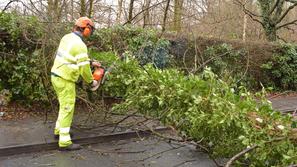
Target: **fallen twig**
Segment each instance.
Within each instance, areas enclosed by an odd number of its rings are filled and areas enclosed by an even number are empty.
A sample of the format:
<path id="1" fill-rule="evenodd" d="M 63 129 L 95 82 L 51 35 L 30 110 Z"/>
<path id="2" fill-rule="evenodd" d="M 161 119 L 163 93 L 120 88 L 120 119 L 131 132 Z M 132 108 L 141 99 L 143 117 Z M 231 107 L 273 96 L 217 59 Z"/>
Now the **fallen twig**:
<path id="1" fill-rule="evenodd" d="M 225 167 L 230 167 L 232 163 L 243 155 L 258 147 L 258 145 L 254 145 L 251 147 L 247 148 L 234 156 L 226 163 Z"/>
<path id="2" fill-rule="evenodd" d="M 111 150 L 107 150 L 97 149 L 89 148 L 89 150 L 100 153 L 110 153 L 125 154 L 133 154 L 142 153 L 146 151 L 147 150 L 133 151 L 125 151 Z"/>
<path id="3" fill-rule="evenodd" d="M 127 119 L 136 114 L 138 111 L 134 112 L 132 114 L 128 115 L 116 123 L 115 122 L 115 126 L 113 130 L 111 131 L 114 132 L 115 131 L 119 124 L 123 122 Z"/>
<path id="4" fill-rule="evenodd" d="M 242 156 L 256 148 L 260 146 L 258 145 L 254 144 L 256 145 L 254 145 L 243 150 L 237 154 L 232 157 L 226 164 L 224 167 L 230 167 L 234 161 L 235 161 L 241 157 Z M 278 137 L 280 138 L 276 138 L 269 141 L 264 142 L 264 144 L 266 144 L 279 141 L 286 139 L 288 137 Z M 296 136 L 295 138 L 293 137 L 289 138 L 291 140 L 296 140 Z"/>
<path id="5" fill-rule="evenodd" d="M 276 98 L 283 95 L 287 94 L 291 92 L 294 92 L 292 91 L 285 91 L 274 95 L 270 97 L 268 97 L 269 100 L 272 99 Z"/>

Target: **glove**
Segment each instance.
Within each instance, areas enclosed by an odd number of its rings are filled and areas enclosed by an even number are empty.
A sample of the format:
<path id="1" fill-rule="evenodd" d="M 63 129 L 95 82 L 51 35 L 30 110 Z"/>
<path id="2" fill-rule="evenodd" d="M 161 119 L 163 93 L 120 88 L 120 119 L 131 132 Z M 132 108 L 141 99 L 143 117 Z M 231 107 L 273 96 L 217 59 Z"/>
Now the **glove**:
<path id="1" fill-rule="evenodd" d="M 93 80 L 91 84 L 91 89 L 89 90 L 94 91 L 95 91 L 99 88 L 100 84 L 100 82 L 96 80 Z"/>
<path id="2" fill-rule="evenodd" d="M 91 66 L 96 67 L 101 67 L 101 63 L 97 62 L 99 61 L 94 60 L 92 61 L 91 62 Z"/>

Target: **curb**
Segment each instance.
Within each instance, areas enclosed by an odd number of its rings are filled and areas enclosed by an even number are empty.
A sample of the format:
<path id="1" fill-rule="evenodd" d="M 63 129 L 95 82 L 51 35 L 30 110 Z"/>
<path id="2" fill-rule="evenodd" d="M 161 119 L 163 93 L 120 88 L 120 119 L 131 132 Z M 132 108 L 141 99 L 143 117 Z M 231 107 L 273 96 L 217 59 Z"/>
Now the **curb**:
<path id="1" fill-rule="evenodd" d="M 113 140 L 124 140 L 133 138 L 141 136 L 141 137 L 145 137 L 149 136 L 153 134 L 151 130 L 141 130 L 137 131 L 123 132 L 104 135 L 100 135 L 88 137 L 75 138 L 71 141 L 78 144 L 85 145 L 100 143 L 109 142 Z M 54 142 L 43 143 L 39 143 L 25 144 L 12 146 L 0 147 L 0 157 L 6 156 L 17 155 L 17 154 L 30 153 L 44 151 L 54 150 L 58 149 L 58 141 L 52 141 Z M 159 132 L 165 132 L 171 130 L 168 128 L 164 127 L 161 127 L 154 129 L 154 131 Z"/>

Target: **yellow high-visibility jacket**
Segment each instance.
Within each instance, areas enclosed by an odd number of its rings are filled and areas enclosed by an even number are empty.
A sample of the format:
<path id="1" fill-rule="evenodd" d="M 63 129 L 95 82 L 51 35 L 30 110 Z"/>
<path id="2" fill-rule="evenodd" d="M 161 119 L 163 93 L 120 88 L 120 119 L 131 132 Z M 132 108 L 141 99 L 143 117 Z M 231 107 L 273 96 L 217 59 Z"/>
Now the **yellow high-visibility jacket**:
<path id="1" fill-rule="evenodd" d="M 90 67 L 90 60 L 88 56 L 88 54 L 87 47 L 78 34 L 74 33 L 69 33 L 62 38 L 57 51 L 53 67 L 52 66 L 51 72 L 56 75 L 57 75 L 62 78 L 69 81 L 75 82 L 79 79 L 80 74 L 84 80 L 88 83 L 91 83 L 93 79 Z"/>

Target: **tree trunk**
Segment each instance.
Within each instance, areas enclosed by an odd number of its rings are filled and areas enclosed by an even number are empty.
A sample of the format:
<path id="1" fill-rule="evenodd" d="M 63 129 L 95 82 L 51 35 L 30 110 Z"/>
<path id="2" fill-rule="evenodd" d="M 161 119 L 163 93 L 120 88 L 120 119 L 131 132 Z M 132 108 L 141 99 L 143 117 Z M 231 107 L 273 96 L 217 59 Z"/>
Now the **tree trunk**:
<path id="1" fill-rule="evenodd" d="M 93 9 L 93 4 L 94 0 L 89 0 L 89 10 L 88 17 L 91 18 L 92 17 Z"/>
<path id="2" fill-rule="evenodd" d="M 247 16 L 249 15 L 245 14 L 244 13 L 243 22 L 243 33 L 242 38 L 244 42 L 246 41 L 246 37 L 247 23 Z"/>
<path id="3" fill-rule="evenodd" d="M 164 13 L 163 21 L 162 28 L 162 32 L 164 32 L 166 28 L 166 23 L 168 11 L 169 10 L 170 0 L 167 0 L 167 1 Z"/>
<path id="4" fill-rule="evenodd" d="M 274 41 L 278 40 L 277 39 L 277 30 L 276 26 L 270 25 L 268 25 L 264 27 L 265 35 L 266 35 L 266 39 L 271 42 Z"/>
<path id="5" fill-rule="evenodd" d="M 60 3 L 59 4 L 60 0 L 54 0 L 54 4 L 53 8 L 55 13 L 54 12 L 55 16 L 55 20 L 57 20 L 58 16 Z"/>
<path id="6" fill-rule="evenodd" d="M 48 0 L 47 3 L 48 4 L 47 7 L 47 15 L 50 22 L 53 21 L 53 12 L 54 14 L 53 9 L 53 4 L 54 6 L 53 0 Z"/>
<path id="7" fill-rule="evenodd" d="M 175 0 L 174 3 L 174 25 L 173 30 L 177 32 L 180 32 L 181 30 L 181 24 L 182 12 L 183 4 L 183 0 Z"/>
<path id="8" fill-rule="evenodd" d="M 112 11 L 112 7 L 109 8 L 108 21 L 108 28 L 110 28 L 112 23 L 111 22 Z"/>
<path id="9" fill-rule="evenodd" d="M 150 16 L 149 9 L 148 9 L 150 6 L 151 0 L 145 0 L 145 2 L 143 10 L 145 10 L 144 14 L 143 23 L 143 27 L 144 27 L 149 24 L 151 24 L 149 22 Z"/>
<path id="10" fill-rule="evenodd" d="M 128 15 L 128 19 L 127 23 L 130 24 L 131 24 L 132 18 L 133 18 L 133 14 L 134 2 L 136 0 L 130 0 L 129 9 Z"/>
<path id="11" fill-rule="evenodd" d="M 80 0 L 80 8 L 81 6 L 80 15 L 81 17 L 86 16 L 86 5 L 85 0 Z"/>
<path id="12" fill-rule="evenodd" d="M 248 29 L 247 30 L 248 24 L 248 14 L 246 13 L 242 13 L 244 14 L 243 19 L 243 29 L 242 38 L 245 43 L 246 40 L 247 31 Z M 248 0 L 243 0 L 244 4 L 246 4 L 247 7 L 253 11 L 253 5 L 254 7 L 253 2 L 254 1 Z M 243 8 L 242 10 L 244 10 Z"/>
<path id="13" fill-rule="evenodd" d="M 75 20 L 74 19 L 74 0 L 71 0 L 71 21 Z"/>
<path id="14" fill-rule="evenodd" d="M 62 16 L 62 12 L 64 7 L 66 3 L 66 0 L 61 0 L 63 1 L 59 0 L 55 0 L 55 9 L 54 7 L 55 11 L 55 20 L 56 22 L 60 22 Z"/>
<path id="15" fill-rule="evenodd" d="M 123 0 L 118 0 L 118 10 L 116 19 L 116 23 L 119 24 L 120 24 L 121 20 L 122 11 L 123 7 Z"/>

